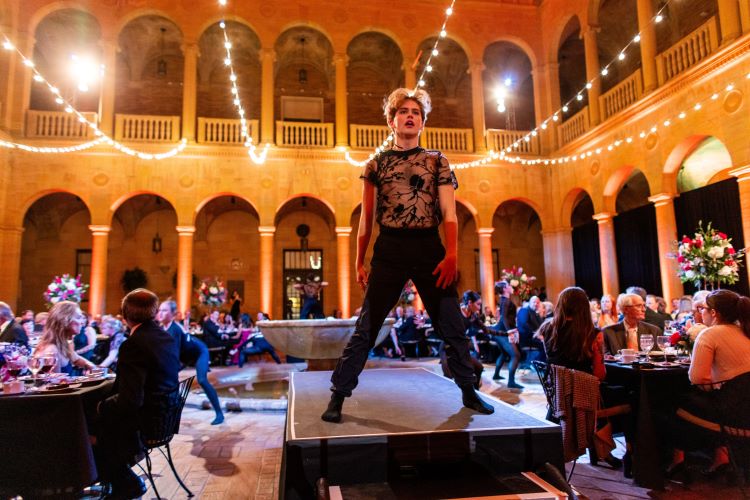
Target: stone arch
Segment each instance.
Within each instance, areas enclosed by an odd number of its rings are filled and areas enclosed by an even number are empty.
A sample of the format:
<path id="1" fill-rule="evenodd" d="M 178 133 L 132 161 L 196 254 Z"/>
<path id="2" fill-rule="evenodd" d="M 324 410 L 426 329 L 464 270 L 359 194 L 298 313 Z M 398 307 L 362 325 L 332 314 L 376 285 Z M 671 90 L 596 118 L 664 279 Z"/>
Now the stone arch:
<path id="1" fill-rule="evenodd" d="M 455 196 L 455 200 L 457 204 L 459 203 L 465 207 L 469 212 L 472 216 L 477 228 L 481 227 L 481 218 L 478 209 L 474 205 L 474 204 L 467 199 L 459 196 Z"/>
<path id="2" fill-rule="evenodd" d="M 82 2 L 66 0 L 59 0 L 61 1 L 52 2 L 43 6 L 38 9 L 29 17 L 28 26 L 28 33 L 35 33 L 40 23 L 49 15 L 57 11 L 69 9 L 83 11 L 90 15 L 96 19 L 100 27 L 103 27 L 99 19 L 92 10 L 88 7 L 87 2 Z"/>
<path id="3" fill-rule="evenodd" d="M 14 225 L 21 226 L 24 218 L 26 214 L 33 204 L 39 200 L 51 194 L 58 193 L 66 193 L 75 196 L 83 202 L 90 214 L 94 214 L 92 208 L 89 203 L 83 195 L 67 188 L 53 188 L 39 191 L 35 193 L 23 200 L 20 206 L 20 210 L 18 212 L 18 220 L 13 221 Z"/>
<path id="4" fill-rule="evenodd" d="M 330 211 L 330 215 L 333 221 L 335 221 L 336 213 L 333 205 L 329 201 L 322 197 L 318 195 L 311 193 L 297 193 L 285 199 L 280 203 L 278 205 L 274 213 L 274 221 L 275 223 L 281 209 L 291 201 L 298 198 L 305 198 L 314 199 L 319 202 L 323 204 Z"/>
<path id="5" fill-rule="evenodd" d="M 67 273 L 73 275 L 83 271 L 83 281 L 89 284 L 90 276 L 86 273 L 82 260 L 79 267 L 79 257 L 90 247 L 91 233 L 88 227 L 92 221 L 92 214 L 86 203 L 79 197 L 69 191 L 58 190 L 45 193 L 26 206 L 23 212 L 20 265 L 20 283 L 18 299 L 19 310 L 30 309 L 37 311 L 45 309 L 42 294 L 54 276 Z"/>
<path id="6" fill-rule="evenodd" d="M 508 268 L 514 265 L 523 267 L 527 274 L 537 277 L 536 286 L 545 285 L 544 243 L 542 235 L 543 225 L 542 212 L 539 204 L 529 198 L 521 197 L 511 197 L 502 200 L 496 207 L 492 215 L 492 226 L 495 230 L 492 235 L 492 247 L 499 250 L 499 269 Z M 510 239 L 507 235 L 514 235 Z"/>
<path id="7" fill-rule="evenodd" d="M 113 201 L 109 208 L 108 220 L 106 222 L 107 224 L 111 224 L 113 216 L 121 206 L 129 200 L 140 195 L 153 195 L 161 198 L 168 202 L 173 210 L 178 214 L 176 201 L 165 194 L 150 190 L 136 190 L 125 194 Z"/>
<path id="8" fill-rule="evenodd" d="M 547 57 L 549 61 L 557 61 L 559 49 L 565 40 L 567 31 L 572 21 L 576 19 L 582 30 L 584 25 L 581 16 L 574 11 L 560 17 L 562 21 L 555 24 L 555 26 L 549 39 L 550 43 L 548 48 Z"/>
<path id="9" fill-rule="evenodd" d="M 450 36 L 440 40 L 439 49 L 441 55 L 431 61 L 434 71 L 425 73 L 426 88 L 432 99 L 433 109 L 428 118 L 427 127 L 450 127 L 469 128 L 473 127 L 471 107 L 465 104 L 472 103 L 471 84 L 471 79 L 468 73 L 470 66 L 470 55 L 461 43 Z M 436 37 L 432 36 L 422 40 L 418 45 L 418 49 L 423 51 L 416 69 L 416 75 L 420 75 L 425 66 L 435 41 Z"/>
<path id="10" fill-rule="evenodd" d="M 484 105 L 487 128 L 514 130 L 531 130 L 536 124 L 533 68 L 536 64 L 524 47 L 508 40 L 498 40 L 486 46 L 483 53 L 482 60 L 485 68 L 482 75 L 484 91 Z M 507 94 L 508 98 L 503 100 L 506 107 L 505 111 L 498 111 L 496 107 L 498 99 L 495 94 L 497 90 L 501 90 Z"/>
<path id="11" fill-rule="evenodd" d="M 561 215 L 560 222 L 562 227 L 570 227 L 573 213 L 579 201 L 586 196 L 593 199 L 590 194 L 586 189 L 579 187 L 575 187 L 570 189 L 563 199 L 561 210 Z"/>
<path id="12" fill-rule="evenodd" d="M 399 35 L 395 32 L 389 29 L 376 26 L 368 26 L 361 29 L 353 34 L 346 44 L 347 53 L 352 42 L 358 37 L 363 34 L 370 33 L 377 33 L 393 41 L 399 49 L 403 57 L 405 57 L 405 44 Z"/>
<path id="13" fill-rule="evenodd" d="M 624 165 L 612 172 L 606 182 L 602 193 L 603 201 L 603 210 L 615 214 L 615 202 L 618 193 L 636 167 L 633 165 Z"/>
<path id="14" fill-rule="evenodd" d="M 149 8 L 141 8 L 129 12 L 119 19 L 115 26 L 114 33 L 115 38 L 118 40 L 124 28 L 133 21 L 141 17 L 150 16 L 156 16 L 165 18 L 174 24 L 179 30 L 181 35 L 184 37 L 184 33 L 180 27 L 180 23 L 172 16 L 167 12 L 159 9 Z"/>
<path id="15" fill-rule="evenodd" d="M 192 222 L 195 223 L 197 216 L 202 209 L 212 201 L 218 198 L 226 196 L 235 197 L 247 202 L 257 215 L 259 216 L 260 213 L 256 204 L 250 199 L 245 196 L 235 192 L 229 191 L 224 191 L 220 192 L 214 193 L 202 199 L 196 206 L 194 210 Z"/>
<path id="16" fill-rule="evenodd" d="M 527 197 L 519 196 L 514 197 L 510 197 L 502 199 L 496 206 L 493 212 L 497 212 L 500 206 L 510 201 L 517 201 L 529 206 L 537 215 L 540 219 L 540 224 L 543 224 L 543 219 L 542 217 L 545 213 L 542 208 L 541 204 Z"/>
<path id="17" fill-rule="evenodd" d="M 586 72 L 585 51 L 582 35 L 584 27 L 577 15 L 572 15 L 564 24 L 556 45 L 555 56 L 553 60 L 557 62 L 558 66 L 559 95 L 562 103 L 568 103 L 569 110 L 562 118 L 567 118 L 573 116 L 587 104 L 588 92 L 581 92 L 587 83 Z M 579 101 L 576 97 L 579 93 L 584 98 Z"/>
<path id="18" fill-rule="evenodd" d="M 241 16 L 233 14 L 227 15 L 216 15 L 208 18 L 198 27 L 196 39 L 200 39 L 206 32 L 210 28 L 214 25 L 218 24 L 222 21 L 236 23 L 247 28 L 255 34 L 260 39 L 259 31 L 252 23 L 245 18 Z"/>
<path id="19" fill-rule="evenodd" d="M 489 46 L 499 42 L 505 42 L 516 46 L 522 50 L 531 63 L 532 69 L 538 67 L 539 63 L 539 59 L 533 48 L 531 46 L 526 40 L 520 37 L 512 35 L 502 35 L 494 38 L 483 48 L 482 53 L 484 54 Z"/>

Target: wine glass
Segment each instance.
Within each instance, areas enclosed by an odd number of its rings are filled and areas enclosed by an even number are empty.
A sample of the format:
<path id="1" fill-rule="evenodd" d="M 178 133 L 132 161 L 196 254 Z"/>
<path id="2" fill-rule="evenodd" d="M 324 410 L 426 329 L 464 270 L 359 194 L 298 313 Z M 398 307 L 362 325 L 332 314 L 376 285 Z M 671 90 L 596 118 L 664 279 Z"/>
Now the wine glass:
<path id="1" fill-rule="evenodd" d="M 7 370 L 9 374 L 13 379 L 17 379 L 20 374 L 23 370 L 26 364 L 26 359 L 22 357 L 9 360 L 7 366 Z"/>
<path id="2" fill-rule="evenodd" d="M 659 347 L 664 355 L 664 364 L 668 363 L 667 362 L 667 357 L 666 348 L 671 345 L 670 340 L 670 336 L 665 335 L 661 335 L 656 337 L 658 347 Z"/>
<path id="3" fill-rule="evenodd" d="M 29 357 L 27 362 L 29 369 L 32 373 L 35 386 L 37 381 L 37 376 L 39 372 L 44 366 L 44 360 L 40 357 L 35 357 L 31 356 L 33 357 Z"/>
<path id="4" fill-rule="evenodd" d="M 648 359 L 648 354 L 653 348 L 654 344 L 654 340 L 652 334 L 640 335 L 640 345 L 642 349 L 646 352 L 646 356 Z"/>
<path id="5" fill-rule="evenodd" d="M 44 375 L 49 376 L 49 373 L 51 373 L 57 363 L 57 360 L 55 356 L 43 356 L 41 357 L 43 365 L 40 372 Z"/>

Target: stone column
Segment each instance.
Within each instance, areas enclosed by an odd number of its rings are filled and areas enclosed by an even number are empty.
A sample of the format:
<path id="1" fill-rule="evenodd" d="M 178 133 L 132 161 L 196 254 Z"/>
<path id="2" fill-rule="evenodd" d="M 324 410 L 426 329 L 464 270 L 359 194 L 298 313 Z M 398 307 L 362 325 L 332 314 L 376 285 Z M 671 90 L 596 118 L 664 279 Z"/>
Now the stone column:
<path id="1" fill-rule="evenodd" d="M 619 283 L 613 217 L 615 216 L 611 213 L 603 212 L 592 216 L 598 222 L 599 237 L 600 259 L 602 276 L 603 294 L 608 294 L 616 298 L 619 293 Z"/>
<path id="2" fill-rule="evenodd" d="M 589 121 L 591 126 L 599 125 L 601 119 L 599 105 L 599 98 L 601 94 L 601 85 L 599 61 L 597 42 L 597 35 L 598 27 L 588 26 L 583 33 L 585 53 L 586 73 L 586 77 L 587 81 L 592 82 L 592 87 L 588 91 Z"/>
<path id="3" fill-rule="evenodd" d="M 472 99 L 473 127 L 474 141 L 474 151 L 481 154 L 487 151 L 485 140 L 485 118 L 484 87 L 482 75 L 485 68 L 483 61 L 476 61 L 470 64 Z"/>
<path id="4" fill-rule="evenodd" d="M 737 0 L 718 0 L 718 12 L 721 35 L 721 43 L 725 44 L 730 42 L 737 38 L 742 33 L 740 17 L 740 8 Z"/>
<path id="5" fill-rule="evenodd" d="M 405 88 L 412 89 L 416 88 L 416 76 L 415 72 L 408 63 L 404 63 L 403 70 L 404 68 L 405 82 Z"/>
<path id="6" fill-rule="evenodd" d="M 575 284 L 575 275 L 572 236 L 572 228 L 567 227 L 545 231 L 542 230 L 545 273 L 547 293 L 549 300 L 554 302 L 561 291 L 565 288 Z"/>
<path id="7" fill-rule="evenodd" d="M 273 303 L 272 301 L 273 295 L 273 268 L 274 246 L 274 236 L 276 228 L 273 226 L 259 226 L 260 240 L 260 264 L 259 268 L 260 280 L 260 303 L 261 311 L 270 315 Z"/>
<path id="8" fill-rule="evenodd" d="M 654 24 L 652 21 L 655 14 L 653 6 L 652 0 L 637 0 L 637 9 L 638 25 L 640 33 L 640 47 L 642 66 L 642 72 L 644 89 L 644 93 L 648 93 L 656 89 L 658 85 L 658 80 L 656 64 L 656 57 L 657 53 L 656 44 L 656 33 Z M 635 57 L 635 54 L 627 54 L 626 57 Z"/>
<path id="9" fill-rule="evenodd" d="M 678 268 L 676 260 L 667 256 L 677 251 L 673 244 L 678 239 L 673 199 L 675 195 L 667 193 L 659 193 L 647 199 L 655 205 L 661 282 L 662 286 L 662 294 L 669 305 L 672 299 L 679 298 L 684 294 L 683 286 L 677 274 Z"/>
<path id="10" fill-rule="evenodd" d="M 116 62 L 117 46 L 116 42 L 104 39 L 101 43 L 103 56 L 104 72 L 101 82 L 100 87 L 99 118 L 99 128 L 105 135 L 114 136 L 114 120 L 115 106 L 116 84 Z"/>
<path id="11" fill-rule="evenodd" d="M 739 8 L 741 25 L 743 34 L 750 31 L 750 0 L 739 0 Z"/>
<path id="12" fill-rule="evenodd" d="M 6 129 L 14 135 L 22 135 L 24 131 L 26 111 L 29 107 L 32 81 L 32 73 L 31 68 L 24 65 L 23 59 L 13 50 L 9 57 L 9 72 L 7 76 L 7 86 L 2 108 L 4 116 L 3 121 Z M 33 35 L 22 32 L 18 32 L 15 40 L 11 40 L 26 57 L 32 57 L 35 43 Z"/>
<path id="13" fill-rule="evenodd" d="M 260 50 L 261 70 L 261 118 L 260 122 L 261 132 L 261 143 L 274 144 L 274 131 L 275 127 L 274 118 L 274 63 L 276 59 L 275 49 L 271 48 L 265 48 Z"/>
<path id="14" fill-rule="evenodd" d="M 186 139 L 190 142 L 195 142 L 197 93 L 197 60 L 199 56 L 198 44 L 194 42 L 185 42 L 182 46 L 184 57 L 183 98 L 182 121 L 182 137 Z"/>
<path id="15" fill-rule="evenodd" d="M 106 303 L 107 273 L 108 247 L 108 236 L 111 229 L 110 225 L 90 225 L 89 229 L 92 233 L 92 244 L 91 263 L 89 297 L 89 313 L 92 318 L 105 313 Z"/>
<path id="16" fill-rule="evenodd" d="M 343 319 L 351 316 L 351 272 L 352 264 L 350 260 L 350 238 L 353 227 L 341 226 L 337 226 L 335 230 L 337 237 L 337 264 L 338 286 L 339 297 L 338 298 L 338 308 L 341 310 Z"/>
<path id="17" fill-rule="evenodd" d="M 176 226 L 176 230 L 178 234 L 177 279 L 176 299 L 178 311 L 184 313 L 190 310 L 193 290 L 192 275 L 193 277 L 193 253 L 194 235 L 196 228 L 193 226 Z"/>
<path id="18" fill-rule="evenodd" d="M 495 229 L 491 227 L 489 228 L 481 228 L 477 229 L 479 254 L 479 279 L 482 298 L 484 306 L 489 306 L 492 312 L 495 308 L 495 301 L 494 284 L 495 280 L 492 255 L 492 235 Z"/>
<path id="19" fill-rule="evenodd" d="M 3 278 L 0 282 L 0 296 L 2 300 L 9 304 L 15 312 L 19 296 L 20 267 L 21 259 L 23 227 L 12 227 L 0 226 L 0 260 L 3 264 Z"/>
<path id="20" fill-rule="evenodd" d="M 738 182 L 742 221 L 744 240 L 743 242 L 735 241 L 733 246 L 738 247 L 741 245 L 746 248 L 750 248 L 750 164 L 730 171 L 730 175 L 736 177 Z"/>
<path id="21" fill-rule="evenodd" d="M 535 123 L 538 127 L 543 120 L 561 109 L 561 103 L 559 81 L 559 65 L 555 62 L 533 68 L 532 73 L 534 95 Z M 548 122 L 548 128 L 540 133 L 541 154 L 549 154 L 558 149 L 557 138 L 557 129 L 558 125 L 563 120 L 561 115 L 558 122 L 552 121 Z"/>
<path id="22" fill-rule="evenodd" d="M 347 100 L 347 74 L 348 56 L 345 54 L 335 54 L 333 59 L 335 68 L 335 127 L 336 147 L 348 147 L 348 123 Z"/>

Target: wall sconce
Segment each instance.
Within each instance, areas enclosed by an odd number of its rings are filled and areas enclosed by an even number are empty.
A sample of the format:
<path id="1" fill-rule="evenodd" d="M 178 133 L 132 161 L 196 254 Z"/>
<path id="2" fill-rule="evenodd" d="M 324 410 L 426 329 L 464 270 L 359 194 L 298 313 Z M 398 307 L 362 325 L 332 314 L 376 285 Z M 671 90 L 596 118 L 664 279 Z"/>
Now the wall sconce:
<path id="1" fill-rule="evenodd" d="M 152 252 L 156 254 L 160 253 L 162 250 L 162 240 L 158 232 L 157 232 L 153 239 L 152 240 Z"/>

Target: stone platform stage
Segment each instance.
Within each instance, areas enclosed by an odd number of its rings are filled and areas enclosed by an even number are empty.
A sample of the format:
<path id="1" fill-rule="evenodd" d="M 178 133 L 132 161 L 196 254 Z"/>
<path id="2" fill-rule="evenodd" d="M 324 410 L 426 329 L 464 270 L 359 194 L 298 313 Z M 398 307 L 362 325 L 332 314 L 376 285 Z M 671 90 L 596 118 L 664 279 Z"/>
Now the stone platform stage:
<path id="1" fill-rule="evenodd" d="M 280 481 L 280 499 L 309 498 L 319 478 L 325 477 L 330 485 L 388 484 L 391 491 L 402 491 L 392 498 L 448 498 L 485 496 L 502 491 L 499 476 L 539 470 L 546 462 L 563 471 L 562 439 L 559 426 L 537 419 L 485 394 L 480 395 L 494 406 L 495 414 L 480 415 L 462 406 L 460 391 L 452 381 L 422 368 L 364 370 L 359 385 L 344 405 L 342 423 L 336 424 L 323 422 L 320 418 L 330 398 L 330 372 L 294 372 L 290 380 L 284 451 Z"/>

